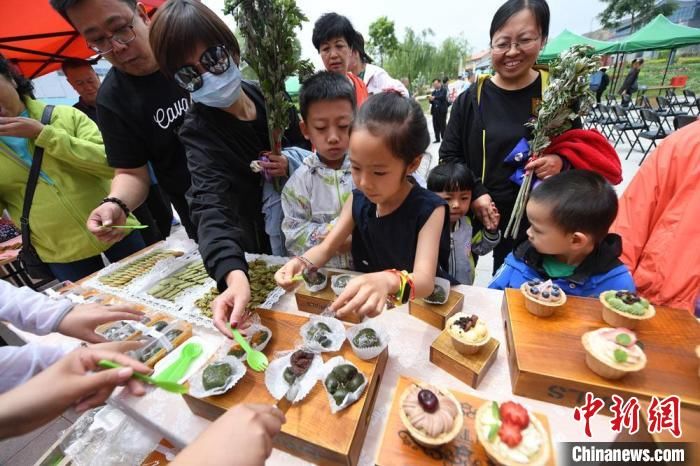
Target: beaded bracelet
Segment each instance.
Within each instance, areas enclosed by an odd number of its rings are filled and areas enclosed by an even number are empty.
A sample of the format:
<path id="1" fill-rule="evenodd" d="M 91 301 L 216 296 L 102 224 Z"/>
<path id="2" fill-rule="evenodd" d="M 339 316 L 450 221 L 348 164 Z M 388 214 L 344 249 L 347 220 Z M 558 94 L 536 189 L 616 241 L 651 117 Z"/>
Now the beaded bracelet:
<path id="1" fill-rule="evenodd" d="M 316 270 L 317 268 L 313 263 L 303 256 L 297 256 L 293 257 L 299 260 L 303 263 L 305 267 L 312 270 Z"/>
<path id="2" fill-rule="evenodd" d="M 100 205 L 107 203 L 113 203 L 118 205 L 123 211 L 127 217 L 128 217 L 130 213 L 130 210 L 127 206 L 121 199 L 114 197 L 106 197 L 101 201 Z"/>

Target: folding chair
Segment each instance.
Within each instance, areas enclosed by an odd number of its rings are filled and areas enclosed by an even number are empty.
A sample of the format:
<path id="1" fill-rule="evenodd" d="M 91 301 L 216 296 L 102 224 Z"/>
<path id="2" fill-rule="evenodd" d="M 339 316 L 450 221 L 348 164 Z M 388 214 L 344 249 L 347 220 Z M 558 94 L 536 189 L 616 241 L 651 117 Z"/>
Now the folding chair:
<path id="1" fill-rule="evenodd" d="M 601 133 L 609 139 L 613 139 L 614 135 L 614 126 L 617 122 L 616 119 L 611 112 L 609 107 L 607 105 L 599 104 L 598 109 L 602 117 L 598 121 L 598 125 L 601 129 Z"/>
<path id="2" fill-rule="evenodd" d="M 664 108 L 661 104 L 660 98 L 665 102 L 665 98 L 660 96 L 656 98 L 656 107 L 652 104 L 650 99 L 646 96 L 641 97 L 642 108 L 650 110 L 658 115 L 663 126 L 665 124 L 669 132 L 673 131 L 671 124 L 667 120 L 667 118 L 672 118 L 677 115 L 669 114 L 666 108 Z"/>
<path id="3" fill-rule="evenodd" d="M 671 101 L 665 97 L 661 96 L 658 96 L 657 99 L 659 110 L 658 112 L 659 116 L 670 117 L 680 116 L 689 114 L 687 111 L 678 110 L 674 109 Z"/>
<path id="4" fill-rule="evenodd" d="M 584 117 L 583 122 L 584 128 L 589 129 L 594 128 L 597 124 L 601 117 L 598 107 L 598 103 L 591 108 L 589 113 Z"/>
<path id="5" fill-rule="evenodd" d="M 674 129 L 677 130 L 683 127 L 696 121 L 697 117 L 693 115 L 687 115 L 683 116 L 678 116 L 674 118 L 673 123 Z"/>
<path id="6" fill-rule="evenodd" d="M 668 134 L 663 127 L 662 121 L 659 115 L 653 111 L 645 108 L 641 110 L 642 119 L 647 127 L 645 130 L 639 133 L 640 138 L 651 140 L 648 147 L 644 152 L 639 164 L 641 166 L 651 148 L 657 146 L 655 142 L 657 140 L 664 139 Z"/>
<path id="7" fill-rule="evenodd" d="M 694 91 L 688 90 L 684 90 L 683 93 L 686 101 L 689 108 L 689 112 L 692 114 L 696 114 L 696 109 L 697 111 L 696 104 L 697 100 Z"/>
<path id="8" fill-rule="evenodd" d="M 619 134 L 618 138 L 615 142 L 614 147 L 616 148 L 618 144 L 624 135 L 627 141 L 630 145 L 630 148 L 625 158 L 626 161 L 634 149 L 635 145 L 639 144 L 641 151 L 644 152 L 644 148 L 639 139 L 641 131 L 649 129 L 648 128 L 644 121 L 638 121 L 632 120 L 629 116 L 629 112 L 623 107 L 618 105 L 612 108 L 619 122 L 614 125 Z M 633 131 L 634 137 L 634 142 L 627 133 L 629 131 Z"/>
<path id="9" fill-rule="evenodd" d="M 678 96 L 673 89 L 666 89 L 665 94 L 667 99 L 671 105 L 679 108 L 683 106 L 688 106 L 688 102 L 686 96 Z"/>

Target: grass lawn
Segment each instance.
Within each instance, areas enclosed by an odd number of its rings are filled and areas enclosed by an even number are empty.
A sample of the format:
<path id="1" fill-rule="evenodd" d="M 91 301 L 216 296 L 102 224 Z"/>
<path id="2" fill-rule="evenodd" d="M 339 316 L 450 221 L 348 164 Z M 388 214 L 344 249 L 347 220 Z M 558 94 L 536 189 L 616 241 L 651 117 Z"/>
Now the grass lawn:
<path id="1" fill-rule="evenodd" d="M 677 63 L 670 65 L 665 82 L 666 86 L 669 84 L 671 77 L 678 75 L 688 75 L 688 81 L 685 88 L 700 93 L 700 63 Z M 638 83 L 647 86 L 660 86 L 667 61 L 652 60 L 654 61 L 645 62 L 641 70 Z M 629 66 L 623 73 L 619 86 L 629 70 Z M 649 94 L 656 95 L 656 91 Z"/>

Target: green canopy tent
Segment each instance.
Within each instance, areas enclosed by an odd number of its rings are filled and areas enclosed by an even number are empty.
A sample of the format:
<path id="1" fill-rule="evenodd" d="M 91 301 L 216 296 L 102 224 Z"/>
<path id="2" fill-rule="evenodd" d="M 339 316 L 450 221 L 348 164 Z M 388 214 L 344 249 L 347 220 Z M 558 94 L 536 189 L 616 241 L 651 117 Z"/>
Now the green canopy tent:
<path id="1" fill-rule="evenodd" d="M 290 76 L 285 82 L 285 88 L 287 93 L 292 97 L 298 96 L 300 91 L 301 84 L 299 80 L 298 76 Z"/>
<path id="2" fill-rule="evenodd" d="M 700 44 L 700 29 L 679 25 L 672 22 L 663 15 L 659 15 L 639 30 L 621 41 L 619 51 L 627 53 L 656 50 L 671 50 L 661 85 L 663 86 L 670 64 L 677 48 L 696 44 Z"/>
<path id="3" fill-rule="evenodd" d="M 572 32 L 565 28 L 559 35 L 549 41 L 544 49 L 540 54 L 538 60 L 540 62 L 548 62 L 557 57 L 564 51 L 574 45 L 588 45 L 593 47 L 596 54 L 610 54 L 618 51 L 618 43 L 595 40 Z"/>

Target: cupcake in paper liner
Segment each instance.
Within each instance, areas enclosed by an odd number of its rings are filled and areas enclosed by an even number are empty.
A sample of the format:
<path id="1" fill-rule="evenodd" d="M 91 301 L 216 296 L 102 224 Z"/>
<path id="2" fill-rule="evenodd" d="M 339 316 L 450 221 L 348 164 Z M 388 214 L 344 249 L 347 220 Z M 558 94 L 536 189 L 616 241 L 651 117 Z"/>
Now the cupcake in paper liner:
<path id="1" fill-rule="evenodd" d="M 198 371 L 189 379 L 190 395 L 200 398 L 224 394 L 237 384 L 237 383 L 245 374 L 246 368 L 242 362 L 234 357 L 230 356 L 212 358 L 203 368 Z"/>
<path id="2" fill-rule="evenodd" d="M 275 399 L 279 400 L 284 397 L 292 384 L 296 383 L 300 386 L 295 398 L 292 402 L 297 403 L 304 399 L 311 391 L 318 380 L 323 369 L 323 360 L 319 354 L 303 348 L 299 348 L 285 353 L 282 353 L 270 363 L 265 373 L 265 384 L 269 392 Z"/>
<path id="3" fill-rule="evenodd" d="M 349 274 L 339 274 L 331 277 L 331 287 L 336 296 L 339 296 L 343 292 L 347 285 L 354 277 Z"/>
<path id="4" fill-rule="evenodd" d="M 313 351 L 326 352 L 334 352 L 340 350 L 345 339 L 345 325 L 339 320 L 329 316 L 313 316 L 301 327 L 300 332 L 304 345 Z"/>
<path id="5" fill-rule="evenodd" d="M 367 377 L 353 364 L 341 356 L 336 356 L 327 361 L 323 367 L 322 378 L 321 378 L 328 397 L 332 413 L 336 413 L 354 403 L 360 398 L 366 387 L 368 382 Z"/>
<path id="6" fill-rule="evenodd" d="M 261 324 L 255 323 L 245 330 L 246 334 L 244 336 L 246 340 L 254 350 L 263 351 L 270 341 L 272 337 L 272 333 L 269 328 Z M 245 350 L 235 341 L 231 345 L 226 348 L 226 354 L 242 360 L 246 358 Z"/>
<path id="7" fill-rule="evenodd" d="M 373 319 L 371 319 L 346 329 L 346 335 L 356 356 L 364 360 L 369 360 L 376 357 L 387 347 L 389 340 L 389 336 L 382 326 L 375 323 Z"/>
<path id="8" fill-rule="evenodd" d="M 434 282 L 434 288 L 431 294 L 423 299 L 426 303 L 436 305 L 440 305 L 444 304 L 448 301 L 450 290 L 450 282 L 447 280 L 439 277 L 435 277 Z"/>
<path id="9" fill-rule="evenodd" d="M 322 291 L 327 285 L 328 277 L 328 273 L 323 269 L 314 269 L 306 268 L 302 273 L 302 277 L 304 281 L 306 287 L 308 291 L 314 293 Z"/>

